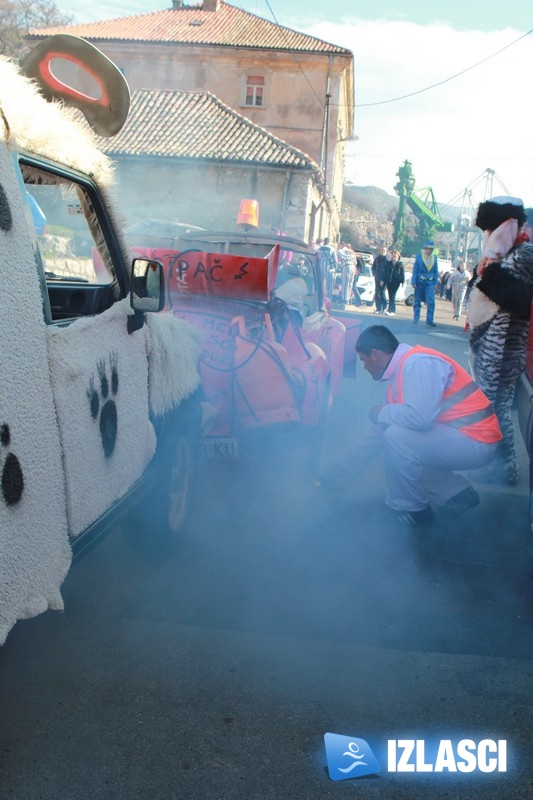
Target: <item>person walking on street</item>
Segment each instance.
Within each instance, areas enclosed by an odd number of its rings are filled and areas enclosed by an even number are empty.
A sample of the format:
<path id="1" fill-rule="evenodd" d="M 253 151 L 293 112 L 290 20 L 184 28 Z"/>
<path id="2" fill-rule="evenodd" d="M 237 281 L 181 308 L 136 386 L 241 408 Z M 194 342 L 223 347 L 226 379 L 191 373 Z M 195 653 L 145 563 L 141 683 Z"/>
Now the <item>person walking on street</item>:
<path id="1" fill-rule="evenodd" d="M 339 262 L 342 268 L 342 281 L 341 298 L 344 305 L 350 305 L 353 285 L 356 273 L 356 256 L 352 249 L 351 244 L 343 242 L 337 253 Z"/>
<path id="2" fill-rule="evenodd" d="M 356 271 L 353 283 L 353 287 L 354 305 L 359 308 L 362 304 L 361 295 L 357 286 L 358 280 L 360 275 L 364 274 L 365 264 L 363 260 L 360 256 L 356 256 Z"/>
<path id="3" fill-rule="evenodd" d="M 331 300 L 333 299 L 333 290 L 335 274 L 338 266 L 337 252 L 334 247 L 330 245 L 328 236 L 323 240 L 323 244 L 318 249 L 317 253 L 318 267 L 326 296 Z"/>
<path id="4" fill-rule="evenodd" d="M 389 382 L 385 403 L 370 408 L 371 431 L 358 439 L 337 465 L 320 475 L 316 482 L 327 489 L 340 490 L 349 486 L 379 455 L 383 456 L 386 484 L 385 502 L 400 523 L 413 528 L 422 528 L 431 524 L 435 517 L 431 504 L 443 517 L 452 517 L 479 505 L 479 496 L 467 479 L 458 472 L 482 468 L 492 460 L 502 436 L 497 418 L 489 400 L 465 369 L 444 353 L 424 347 L 401 344 L 387 327 L 375 325 L 364 330 L 356 342 L 356 352 L 374 381 Z"/>
<path id="5" fill-rule="evenodd" d="M 395 315 L 396 311 L 395 297 L 400 285 L 404 285 L 405 279 L 405 275 L 403 263 L 400 259 L 400 251 L 394 248 L 391 251 L 391 271 L 389 281 L 387 284 L 388 306 L 386 313 L 389 317 Z"/>
<path id="6" fill-rule="evenodd" d="M 426 324 L 432 327 L 437 327 L 434 321 L 435 301 L 435 290 L 439 280 L 437 256 L 434 253 L 434 241 L 427 241 L 423 250 L 418 253 L 413 264 L 412 281 L 412 285 L 415 291 L 413 310 L 414 316 L 413 323 L 418 324 L 420 317 L 420 311 L 422 302 L 426 302 Z"/>
<path id="7" fill-rule="evenodd" d="M 372 267 L 372 271 L 375 282 L 375 313 L 384 314 L 387 307 L 386 288 L 390 279 L 391 269 L 391 262 L 387 255 L 387 249 L 384 245 L 379 248 L 379 252 L 374 261 Z"/>
<path id="8" fill-rule="evenodd" d="M 464 260 L 460 259 L 454 272 L 450 273 L 447 283 L 447 288 L 451 290 L 453 309 L 453 318 L 458 321 L 461 315 L 464 302 L 469 281 L 470 281 L 472 276 L 465 266 Z"/>

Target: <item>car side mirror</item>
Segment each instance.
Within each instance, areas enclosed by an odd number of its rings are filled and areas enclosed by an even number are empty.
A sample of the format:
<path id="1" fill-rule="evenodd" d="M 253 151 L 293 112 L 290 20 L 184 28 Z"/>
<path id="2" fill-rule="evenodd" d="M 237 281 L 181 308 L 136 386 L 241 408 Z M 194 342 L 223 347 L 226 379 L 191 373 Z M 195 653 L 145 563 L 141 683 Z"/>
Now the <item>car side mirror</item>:
<path id="1" fill-rule="evenodd" d="M 132 308 L 137 312 L 158 312 L 164 307 L 165 300 L 164 277 L 163 267 L 160 262 L 143 258 L 136 258 L 132 260 L 130 303 Z"/>

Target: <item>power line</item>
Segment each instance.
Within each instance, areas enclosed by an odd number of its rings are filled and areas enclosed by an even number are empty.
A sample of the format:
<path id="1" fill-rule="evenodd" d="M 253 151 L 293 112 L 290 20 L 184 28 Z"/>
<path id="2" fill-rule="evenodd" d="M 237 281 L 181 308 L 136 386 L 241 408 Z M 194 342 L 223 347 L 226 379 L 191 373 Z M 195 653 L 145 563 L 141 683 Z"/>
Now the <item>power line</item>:
<path id="1" fill-rule="evenodd" d="M 338 108 L 343 107 L 359 108 L 376 106 L 388 104 L 412 97 L 430 90 L 442 85 L 476 68 L 490 60 L 516 44 L 524 38 L 533 33 L 533 29 L 531 29 L 499 50 L 476 63 L 464 69 L 459 72 L 429 86 L 401 96 L 382 101 L 378 101 L 369 103 L 353 104 L 330 103 Z M 293 59 L 296 63 L 318 103 L 322 106 L 322 101 L 317 94 L 308 77 L 297 58 L 295 53 L 291 53 Z M 269 0 L 264 1 L 269 10 L 275 23 L 280 30 L 284 32 L 284 28 L 279 22 L 270 4 Z"/>
<path id="2" fill-rule="evenodd" d="M 369 103 L 355 104 L 355 108 L 375 106 L 387 104 L 399 101 L 423 93 L 446 83 L 474 69 L 508 49 L 516 44 L 524 38 L 533 33 L 533 29 L 530 30 L 496 52 L 490 55 L 482 60 L 447 78 L 424 88 L 398 97 L 387 100 Z"/>
<path id="3" fill-rule="evenodd" d="M 294 52 L 291 52 L 291 55 L 301 72 L 317 101 L 322 108 L 325 102 L 318 96 L 307 75 L 305 71 L 302 67 Z M 283 36 L 285 36 L 285 27 L 280 25 L 272 8 L 269 2 L 269 0 L 265 0 L 265 3 L 269 10 L 275 23 L 278 26 L 279 30 L 283 32 Z"/>

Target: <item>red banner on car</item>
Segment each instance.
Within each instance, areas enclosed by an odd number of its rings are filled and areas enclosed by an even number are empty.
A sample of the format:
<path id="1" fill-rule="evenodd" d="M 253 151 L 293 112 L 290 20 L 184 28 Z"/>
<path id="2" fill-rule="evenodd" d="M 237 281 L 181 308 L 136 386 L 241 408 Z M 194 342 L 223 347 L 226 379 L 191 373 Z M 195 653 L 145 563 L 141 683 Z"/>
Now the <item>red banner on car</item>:
<path id="1" fill-rule="evenodd" d="M 252 301 L 268 301 L 275 284 L 280 249 L 279 245 L 275 245 L 267 258 L 255 258 L 232 254 L 203 252 L 194 250 L 179 252 L 156 248 L 150 250 L 150 257 L 163 263 L 168 282 L 169 293 L 175 293 L 208 296 L 214 296 Z"/>

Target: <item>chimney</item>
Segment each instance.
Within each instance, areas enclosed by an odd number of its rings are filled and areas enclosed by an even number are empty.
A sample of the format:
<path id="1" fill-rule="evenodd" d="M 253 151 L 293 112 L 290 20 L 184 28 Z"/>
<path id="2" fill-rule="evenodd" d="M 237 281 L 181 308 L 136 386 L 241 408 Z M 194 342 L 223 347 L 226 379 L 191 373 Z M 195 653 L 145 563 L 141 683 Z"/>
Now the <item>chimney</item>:
<path id="1" fill-rule="evenodd" d="M 178 10 L 184 7 L 184 3 L 183 0 L 172 0 L 172 10 Z"/>
<path id="2" fill-rule="evenodd" d="M 224 0 L 203 0 L 202 10 L 207 11 L 219 11 L 222 4 Z"/>

